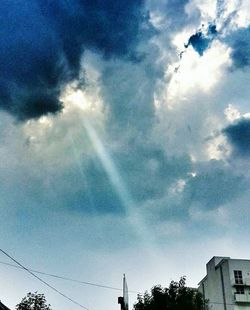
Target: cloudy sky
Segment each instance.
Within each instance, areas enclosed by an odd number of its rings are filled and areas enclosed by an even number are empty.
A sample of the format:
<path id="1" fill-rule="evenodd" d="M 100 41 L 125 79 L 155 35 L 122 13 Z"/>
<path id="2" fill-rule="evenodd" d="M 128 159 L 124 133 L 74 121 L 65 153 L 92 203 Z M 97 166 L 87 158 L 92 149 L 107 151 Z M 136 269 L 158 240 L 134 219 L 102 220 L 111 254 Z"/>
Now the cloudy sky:
<path id="1" fill-rule="evenodd" d="M 169 281 L 186 274 L 188 285 L 195 286 L 205 274 L 205 263 L 214 255 L 250 258 L 249 242 L 250 158 L 250 5 L 248 0 L 70 0 L 2 0 L 0 6 L 1 23 L 0 38 L 0 220 L 1 247 L 27 267 L 76 279 L 121 288 L 123 272 L 127 275 L 129 289 L 142 292 L 156 284 L 168 285 Z M 80 309 L 23 271 L 0 264 L 0 300 L 12 308 L 30 291 L 38 291 L 45 294 L 54 310 Z M 41 276 L 46 281 L 90 310 L 107 309 L 119 309 L 117 302 L 119 291 L 78 284 Z M 1 253 L 0 261 L 11 263 L 9 259 Z M 130 293 L 131 305 L 136 300 L 136 294 Z"/>

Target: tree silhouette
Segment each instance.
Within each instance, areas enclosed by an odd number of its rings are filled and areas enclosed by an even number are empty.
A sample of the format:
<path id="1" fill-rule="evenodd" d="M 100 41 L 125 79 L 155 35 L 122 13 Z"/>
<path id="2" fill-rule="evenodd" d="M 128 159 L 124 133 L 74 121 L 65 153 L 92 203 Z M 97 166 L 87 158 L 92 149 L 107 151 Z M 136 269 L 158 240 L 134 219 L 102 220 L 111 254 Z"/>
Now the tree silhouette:
<path id="1" fill-rule="evenodd" d="M 46 301 L 44 294 L 39 294 L 36 292 L 34 293 L 28 293 L 26 297 L 24 297 L 20 303 L 16 305 L 16 310 L 51 310 L 50 305 L 51 304 L 47 304 Z"/>
<path id="2" fill-rule="evenodd" d="M 168 288 L 164 288 L 159 285 L 155 286 L 151 289 L 151 293 L 145 292 L 143 296 L 138 294 L 137 301 L 134 305 L 134 310 L 196 310 L 207 310 L 207 302 L 204 301 L 202 296 L 197 290 L 192 288 L 186 287 L 186 278 L 181 276 L 179 282 L 171 281 Z"/>

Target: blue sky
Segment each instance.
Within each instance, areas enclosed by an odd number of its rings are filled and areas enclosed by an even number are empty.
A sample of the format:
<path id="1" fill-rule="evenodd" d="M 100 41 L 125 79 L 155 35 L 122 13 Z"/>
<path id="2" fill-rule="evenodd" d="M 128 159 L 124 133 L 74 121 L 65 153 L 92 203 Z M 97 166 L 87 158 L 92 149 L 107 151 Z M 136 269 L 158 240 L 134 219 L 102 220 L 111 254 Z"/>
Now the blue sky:
<path id="1" fill-rule="evenodd" d="M 156 284 L 168 285 L 169 281 L 186 274 L 189 285 L 195 286 L 205 273 L 205 263 L 214 255 L 250 258 L 249 242 L 250 132 L 249 84 L 250 70 L 250 7 L 247 0 L 213 1 L 192 0 L 188 1 L 158 0 L 97 1 L 2 0 L 0 6 L 2 24 L 0 40 L 1 51 L 0 60 L 0 189 L 1 247 L 28 267 L 77 279 L 117 287 L 122 286 L 122 274 L 126 272 L 129 289 L 142 292 Z M 13 308 L 27 292 L 36 290 L 45 294 L 54 309 L 67 309 L 73 305 L 21 271 L 0 265 L 1 278 L 0 287 L 2 302 Z M 90 309 L 119 309 L 117 302 L 119 292 L 43 278 Z M 137 296 L 130 294 L 131 305 Z M 0 260 L 9 262 L 2 254 Z"/>

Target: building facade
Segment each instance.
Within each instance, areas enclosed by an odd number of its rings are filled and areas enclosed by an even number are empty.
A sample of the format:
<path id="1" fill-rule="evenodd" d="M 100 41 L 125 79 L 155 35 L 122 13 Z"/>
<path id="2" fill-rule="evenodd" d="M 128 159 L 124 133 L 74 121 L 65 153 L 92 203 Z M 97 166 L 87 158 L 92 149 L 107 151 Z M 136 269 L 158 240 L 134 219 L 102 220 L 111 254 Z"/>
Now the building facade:
<path id="1" fill-rule="evenodd" d="M 198 285 L 198 289 L 208 301 L 209 310 L 250 310 L 250 260 L 240 259 L 232 259 L 229 257 L 214 257 L 206 264 L 207 274 Z"/>

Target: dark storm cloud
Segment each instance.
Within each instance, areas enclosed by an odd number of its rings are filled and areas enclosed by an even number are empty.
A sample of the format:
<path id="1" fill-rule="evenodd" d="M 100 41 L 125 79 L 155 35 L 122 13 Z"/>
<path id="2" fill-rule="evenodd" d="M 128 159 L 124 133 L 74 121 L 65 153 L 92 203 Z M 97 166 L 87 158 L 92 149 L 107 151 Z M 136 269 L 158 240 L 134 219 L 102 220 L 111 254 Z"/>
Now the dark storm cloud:
<path id="1" fill-rule="evenodd" d="M 232 146 L 235 154 L 241 156 L 249 156 L 250 154 L 250 119 L 241 118 L 239 121 L 228 126 L 222 131 L 225 134 Z"/>
<path id="2" fill-rule="evenodd" d="M 213 160 L 205 164 L 200 165 L 197 170 L 197 175 L 189 179 L 185 188 L 184 195 L 184 200 L 187 205 L 190 205 L 194 203 L 197 203 L 203 207 L 210 209 L 214 209 L 232 201 L 240 195 L 246 188 L 246 184 L 245 180 L 243 176 L 232 172 L 231 168 L 225 167 L 223 163 L 219 161 Z"/>
<path id="3" fill-rule="evenodd" d="M 79 66 L 79 58 L 82 52 L 82 44 L 86 47 L 90 47 L 101 51 L 106 57 L 117 56 L 121 56 L 135 57 L 135 48 L 140 38 L 144 36 L 147 31 L 153 31 L 153 28 L 150 26 L 148 13 L 143 8 L 144 0 L 135 0 L 122 1 L 108 0 L 104 1 L 98 0 L 91 0 L 59 1 L 42 0 L 40 5 L 43 15 L 47 17 L 49 21 L 61 37 L 62 41 L 63 49 L 70 65 L 76 68 Z"/>
<path id="4" fill-rule="evenodd" d="M 222 30 L 230 30 L 226 37 L 220 38 L 222 42 L 224 42 L 231 47 L 232 51 L 231 53 L 232 65 L 232 69 L 242 68 L 246 67 L 250 65 L 250 27 L 241 27 L 236 30 L 229 29 L 233 27 L 230 24 L 232 23 L 239 13 L 238 10 L 240 7 L 241 1 L 236 5 L 236 9 L 231 12 L 223 21 Z M 226 13 L 227 7 L 227 2 L 223 0 L 217 0 L 217 20 Z"/>
<path id="5" fill-rule="evenodd" d="M 114 188 L 97 157 L 89 161 L 87 168 L 79 169 L 78 165 L 58 171 L 47 170 L 46 167 L 41 168 L 34 167 L 29 171 L 27 167 L 24 174 L 22 165 L 17 165 L 14 170 L 10 168 L 6 173 L 2 172 L 1 178 L 5 180 L 0 187 L 0 191 L 2 204 L 11 208 L 17 206 L 22 209 L 35 208 L 62 210 L 66 209 L 72 212 L 88 214 L 124 214 L 124 208 Z M 9 184 L 12 184 L 11 189 Z"/>
<path id="6" fill-rule="evenodd" d="M 186 47 L 184 48 L 188 48 L 190 46 L 192 46 L 195 51 L 201 56 L 203 56 L 204 52 L 209 48 L 212 42 L 218 33 L 216 29 L 216 25 L 212 24 L 208 26 L 208 27 L 204 32 L 204 25 L 202 26 L 203 28 L 199 30 L 193 35 L 189 38 L 188 43 L 184 45 Z"/>
<path id="7" fill-rule="evenodd" d="M 9 166 L 1 171 L 1 178 L 6 181 L 0 185 L 0 192 L 3 204 L 9 206 L 18 204 L 24 208 L 37 206 L 38 208 L 59 209 L 65 209 L 83 214 L 111 214 L 124 215 L 125 210 L 124 199 L 119 196 L 119 192 L 113 182 L 110 175 L 97 155 L 93 154 L 89 157 L 79 157 L 79 161 L 70 166 L 64 163 L 63 169 L 58 169 L 56 164 L 51 164 L 50 159 L 53 160 L 47 153 L 43 153 L 50 158 L 48 163 L 46 161 L 28 161 L 22 159 L 25 157 L 27 147 L 23 146 L 24 153 L 16 158 L 13 154 L 14 160 L 10 158 Z M 109 153 L 121 181 L 121 186 L 127 189 L 128 194 L 138 207 L 143 208 L 145 202 L 160 199 L 165 196 L 166 192 L 170 186 L 180 178 L 185 177 L 191 169 L 191 163 L 188 156 L 176 157 L 168 157 L 163 150 L 153 143 L 146 143 L 146 137 L 145 141 L 140 143 L 136 139 L 129 141 L 128 145 L 124 146 L 120 149 Z M 33 146 L 29 146 L 31 152 Z M 171 204 L 169 201 L 165 204 Z M 73 151 L 69 150 L 73 155 Z M 8 184 L 12 184 L 11 188 Z"/>
<path id="8" fill-rule="evenodd" d="M 148 200 L 161 198 L 165 195 L 167 190 L 172 183 L 186 175 L 191 169 L 191 162 L 189 156 L 185 155 L 178 157 L 169 156 L 158 146 L 151 143 L 141 143 L 130 141 L 129 147 L 121 153 L 116 155 L 118 166 L 121 172 L 125 182 L 128 186 L 135 201 L 142 203 Z M 129 155 L 133 153 L 133 156 Z"/>
<path id="9" fill-rule="evenodd" d="M 250 65 L 250 27 L 246 28 L 243 28 L 236 31 L 230 34 L 226 39 L 226 41 L 232 49 L 231 55 L 233 69 L 237 69 L 237 68 L 241 69 L 246 67 Z"/>
<path id="10" fill-rule="evenodd" d="M 77 212 L 96 215 L 94 214 L 124 214 L 124 207 L 108 176 L 101 165 L 93 161 L 89 165 L 82 175 L 79 171 L 71 170 L 60 176 L 66 180 L 62 184 L 61 190 L 58 183 L 55 188 L 55 190 L 58 194 L 58 200 L 59 205 L 74 212 Z M 49 198 L 49 204 L 53 205 L 52 194 Z"/>
<path id="11" fill-rule="evenodd" d="M 191 164 L 189 156 L 177 157 L 169 157 L 159 148 L 151 144 L 137 145 L 131 142 L 131 145 L 119 152 L 113 153 L 111 157 L 115 159 L 113 163 L 121 179 L 122 184 L 127 190 L 132 200 L 140 207 L 149 200 L 154 200 L 161 199 L 166 193 L 167 188 L 174 182 L 188 173 L 191 169 Z M 113 214 L 124 214 L 125 208 L 124 202 L 117 191 L 104 168 L 98 158 L 94 156 L 88 163 L 81 174 L 78 170 L 70 170 L 60 177 L 63 181 L 60 187 L 60 183 L 55 185 L 53 192 L 59 192 L 60 204 L 72 209 L 72 211 L 77 210 L 86 213 L 94 212 L 98 214 L 112 213 Z"/>
<path id="12" fill-rule="evenodd" d="M 59 63 L 60 59 L 59 46 L 57 41 L 45 21 L 41 15 L 35 1 L 7 1 L 3 0 L 0 5 L 1 26 L 0 45 L 1 50 L 0 57 L 0 107 L 22 119 L 32 117 L 36 117 L 49 112 L 54 112 L 60 109 L 61 105 L 58 99 L 60 88 L 60 82 L 63 69 Z"/>
<path id="13" fill-rule="evenodd" d="M 1 28 L 0 45 L 1 49 L 0 60 L 0 107 L 21 119 L 35 118 L 48 113 L 54 113 L 63 107 L 59 99 L 59 95 L 62 88 L 67 82 L 78 77 L 80 68 L 80 59 L 84 49 L 88 48 L 98 51 L 106 58 L 119 57 L 134 60 L 138 60 L 136 49 L 137 44 L 143 37 L 152 34 L 152 28 L 149 23 L 149 18 L 144 9 L 144 0 L 117 1 L 111 0 L 103 1 L 93 0 L 85 1 L 81 0 L 67 1 L 62 0 L 52 1 L 46 0 L 26 1 L 12 0 L 14 1 L 2 0 L 0 6 Z"/>

